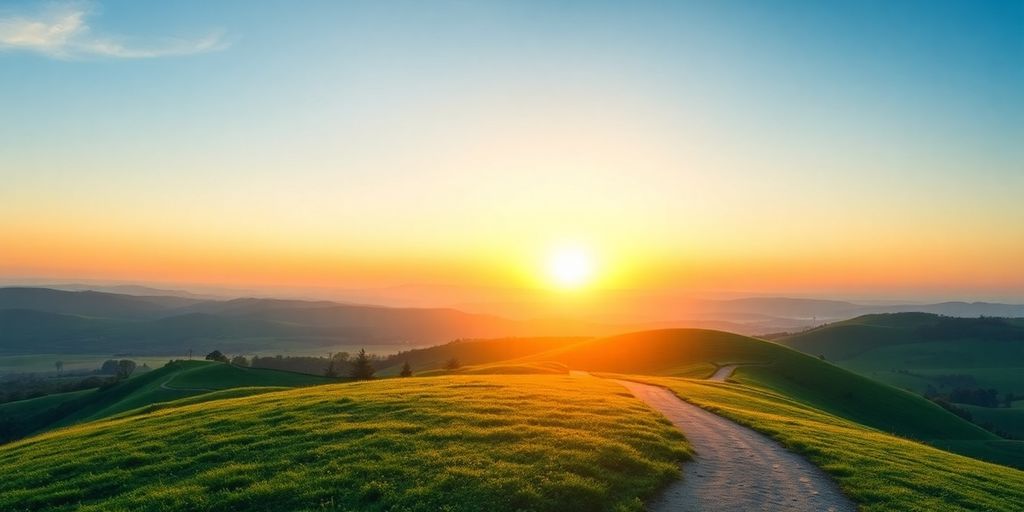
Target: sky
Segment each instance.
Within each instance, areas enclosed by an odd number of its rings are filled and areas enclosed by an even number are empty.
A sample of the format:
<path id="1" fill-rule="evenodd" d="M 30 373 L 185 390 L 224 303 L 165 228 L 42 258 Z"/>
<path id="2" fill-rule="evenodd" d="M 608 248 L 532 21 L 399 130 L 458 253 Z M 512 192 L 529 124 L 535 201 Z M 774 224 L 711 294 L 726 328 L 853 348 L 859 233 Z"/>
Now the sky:
<path id="1" fill-rule="evenodd" d="M 547 267 L 565 253 L 586 255 L 586 289 L 644 290 L 699 295 L 750 293 L 832 297 L 991 299 L 1024 302 L 1024 4 L 1019 1 L 596 2 L 336 1 L 26 2 L 4 0 L 0 13 L 0 279 L 98 280 L 166 284 L 194 283 L 261 289 L 280 287 L 370 288 L 409 285 L 534 289 L 566 294 Z"/>

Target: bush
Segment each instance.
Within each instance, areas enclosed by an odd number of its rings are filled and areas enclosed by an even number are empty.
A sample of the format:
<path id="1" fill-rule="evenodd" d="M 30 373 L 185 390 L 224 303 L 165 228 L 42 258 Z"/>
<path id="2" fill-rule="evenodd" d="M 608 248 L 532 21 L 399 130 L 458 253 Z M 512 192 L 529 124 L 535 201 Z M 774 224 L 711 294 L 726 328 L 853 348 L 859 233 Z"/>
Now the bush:
<path id="1" fill-rule="evenodd" d="M 206 355 L 205 358 L 207 360 L 220 362 L 227 363 L 229 359 L 225 355 L 218 350 L 214 350 L 214 351 Z"/>

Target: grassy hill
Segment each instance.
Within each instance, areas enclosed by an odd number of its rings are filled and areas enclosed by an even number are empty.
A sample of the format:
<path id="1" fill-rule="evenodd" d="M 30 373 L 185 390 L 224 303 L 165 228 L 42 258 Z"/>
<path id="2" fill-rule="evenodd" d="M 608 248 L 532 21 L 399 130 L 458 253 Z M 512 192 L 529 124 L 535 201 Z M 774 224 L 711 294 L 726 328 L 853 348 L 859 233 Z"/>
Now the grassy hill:
<path id="1" fill-rule="evenodd" d="M 104 418 L 0 446 L 0 459 L 11 462 L 0 468 L 0 509 L 23 510 L 61 509 L 130 510 L 140 507 L 203 510 L 240 508 L 378 510 L 640 510 L 643 499 L 674 475 L 676 462 L 689 451 L 669 424 L 613 383 L 595 378 L 563 376 L 566 369 L 611 372 L 669 387 L 685 399 L 770 435 L 828 471 L 865 510 L 1011 510 L 1024 496 L 1024 472 L 944 451 L 949 450 L 1010 465 L 1023 460 L 1018 448 L 914 394 L 883 384 L 772 342 L 715 331 L 676 328 L 603 338 L 548 340 L 516 345 L 514 340 L 465 341 L 422 352 L 421 362 L 457 358 L 477 361 L 450 375 L 332 385 L 279 392 L 243 387 L 136 407 L 133 402 L 103 409 Z M 229 365 L 187 367 L 137 388 L 158 392 L 153 383 L 196 390 L 241 381 Z M 675 377 L 682 374 L 703 377 L 724 363 L 744 363 L 730 382 L 718 383 Z M 546 372 L 539 375 L 485 375 L 485 373 Z"/>
<path id="2" fill-rule="evenodd" d="M 106 388 L 64 393 L 4 404 L 0 404 L 0 423 L 5 439 L 13 439 L 36 432 L 104 418 L 144 406 L 225 389 L 245 387 L 296 387 L 328 383 L 333 381 L 322 377 L 274 370 L 242 368 L 230 365 L 205 361 L 177 361 Z"/>
<path id="3" fill-rule="evenodd" d="M 575 369 L 610 372 L 672 375 L 677 373 L 679 367 L 702 363 L 759 363 L 755 366 L 741 367 L 738 373 L 748 382 L 782 392 L 795 399 L 814 407 L 887 432 L 919 439 L 994 439 L 993 435 L 949 413 L 919 396 L 882 384 L 777 344 L 753 338 L 723 332 L 691 329 L 675 329 L 643 332 L 590 340 L 532 356 L 525 359 L 557 361 Z"/>
<path id="4" fill-rule="evenodd" d="M 789 449 L 803 455 L 835 478 L 841 488 L 867 512 L 904 511 L 1016 511 L 1024 500 L 1024 471 L 979 461 L 885 433 L 810 406 L 785 394 L 754 385 L 730 382 L 722 383 L 663 377 L 627 376 L 631 379 L 667 387 L 676 393 L 679 397 L 773 437 Z"/>
<path id="5" fill-rule="evenodd" d="M 427 371 L 442 369 L 450 359 L 456 359 L 463 365 L 469 366 L 494 363 L 518 358 L 546 351 L 585 340 L 590 338 L 572 337 L 535 337 L 531 338 L 463 339 L 435 346 L 405 351 L 389 357 L 379 364 L 379 374 L 383 376 L 397 375 L 406 361 L 417 374 Z"/>
<path id="6" fill-rule="evenodd" d="M 771 342 L 724 332 L 693 329 L 672 329 L 641 332 L 603 338 L 593 338 L 571 343 L 543 352 L 507 361 L 485 363 L 491 366 L 548 362 L 562 364 L 572 369 L 605 372 L 662 375 L 703 378 L 713 373 L 715 366 L 727 363 L 754 363 L 737 369 L 734 379 L 748 385 L 782 394 L 804 405 L 883 432 L 927 442 L 962 454 L 1016 467 L 1024 467 L 1024 454 L 1017 441 L 1003 441 L 993 434 L 956 416 L 918 395 L 843 369 L 832 364 Z M 458 358 L 458 349 L 469 350 L 474 342 L 448 347 L 448 354 Z"/>
<path id="7" fill-rule="evenodd" d="M 904 313 L 900 314 L 870 315 L 822 327 L 777 341 L 810 354 L 821 354 L 838 365 L 866 376 L 920 394 L 927 393 L 952 396 L 955 389 L 995 389 L 1001 401 L 1007 393 L 1024 397 L 1024 322 L 1019 319 L 975 318 L 971 319 L 942 317 L 923 313 Z M 1020 417 L 1007 409 L 965 406 L 979 422 L 989 423 L 1003 431 L 1020 435 Z"/>
<path id="8" fill-rule="evenodd" d="M 474 376 L 387 380 L 315 387 L 184 406 L 72 427 L 0 447 L 0 509 L 13 511 L 46 510 L 271 510 L 536 511 L 611 511 L 642 510 L 641 500 L 678 474 L 677 464 L 690 453 L 680 434 L 666 421 L 615 384 L 596 379 L 544 376 Z"/>

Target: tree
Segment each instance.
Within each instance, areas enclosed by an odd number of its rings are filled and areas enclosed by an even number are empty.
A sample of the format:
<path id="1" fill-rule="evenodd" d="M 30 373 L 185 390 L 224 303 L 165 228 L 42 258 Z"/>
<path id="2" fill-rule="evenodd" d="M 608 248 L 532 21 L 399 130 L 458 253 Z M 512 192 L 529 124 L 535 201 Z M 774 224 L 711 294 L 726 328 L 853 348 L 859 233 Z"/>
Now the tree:
<path id="1" fill-rule="evenodd" d="M 55 367 L 58 372 L 58 373 L 62 373 L 64 365 L 63 361 L 59 360 L 55 362 Z"/>
<path id="2" fill-rule="evenodd" d="M 403 365 L 400 375 L 402 377 L 410 377 L 414 374 L 413 373 L 409 364 L 407 360 Z"/>
<path id="3" fill-rule="evenodd" d="M 116 375 L 118 372 L 119 361 L 115 360 L 111 359 L 112 360 L 106 360 L 102 365 L 98 373 L 109 375 Z"/>
<path id="4" fill-rule="evenodd" d="M 445 369 L 450 370 L 456 370 L 461 368 L 461 364 L 459 360 L 453 357 L 447 361 L 445 365 Z"/>
<path id="5" fill-rule="evenodd" d="M 249 367 L 249 362 L 245 356 L 241 355 L 235 355 L 231 360 L 231 364 L 236 366 L 245 367 Z"/>
<path id="6" fill-rule="evenodd" d="M 365 351 L 365 349 L 361 349 L 354 360 L 352 360 L 351 365 L 350 375 L 353 379 L 360 380 L 367 380 L 373 378 L 375 370 L 371 363 L 371 358 Z"/>
<path id="7" fill-rule="evenodd" d="M 122 379 L 126 379 L 133 373 L 136 368 L 136 363 L 131 360 L 119 360 L 118 365 L 117 377 L 120 381 Z"/>
<path id="8" fill-rule="evenodd" d="M 214 350 L 214 351 L 206 355 L 205 358 L 207 360 L 221 362 L 226 363 L 228 362 L 228 358 L 218 350 Z"/>
<path id="9" fill-rule="evenodd" d="M 338 377 L 337 366 L 334 359 L 330 359 L 327 367 L 324 372 L 324 375 L 329 378 L 334 378 Z"/>

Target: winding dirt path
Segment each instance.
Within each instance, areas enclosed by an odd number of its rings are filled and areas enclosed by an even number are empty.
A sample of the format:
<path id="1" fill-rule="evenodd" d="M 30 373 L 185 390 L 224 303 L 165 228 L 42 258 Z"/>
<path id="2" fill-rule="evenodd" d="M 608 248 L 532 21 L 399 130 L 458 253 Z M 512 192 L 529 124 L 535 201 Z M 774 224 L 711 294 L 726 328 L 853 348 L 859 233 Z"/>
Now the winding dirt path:
<path id="1" fill-rule="evenodd" d="M 696 452 L 694 460 L 683 465 L 683 478 L 673 483 L 660 495 L 647 503 L 647 509 L 653 512 L 670 511 L 856 511 L 856 506 L 840 492 L 839 488 L 826 474 L 806 460 L 790 452 L 768 437 L 684 401 L 665 388 L 629 381 L 615 380 L 635 396 L 663 414 L 684 433 Z M 720 367 L 709 380 L 725 381 L 735 368 L 736 364 Z"/>
<path id="2" fill-rule="evenodd" d="M 730 365 L 724 365 L 718 368 L 713 375 L 707 378 L 706 380 L 722 382 L 726 381 L 732 374 L 739 365 L 734 364 Z"/>
<path id="3" fill-rule="evenodd" d="M 217 391 L 213 389 L 201 388 L 182 388 L 170 387 L 168 384 L 179 374 L 175 374 L 159 385 L 161 389 L 173 391 L 194 392 L 202 392 Z"/>

